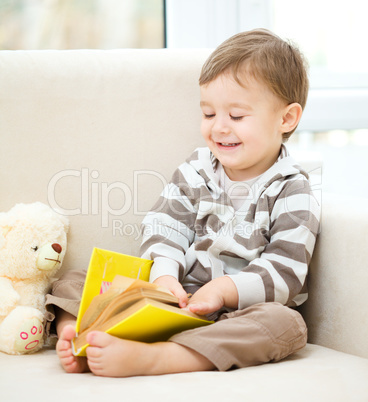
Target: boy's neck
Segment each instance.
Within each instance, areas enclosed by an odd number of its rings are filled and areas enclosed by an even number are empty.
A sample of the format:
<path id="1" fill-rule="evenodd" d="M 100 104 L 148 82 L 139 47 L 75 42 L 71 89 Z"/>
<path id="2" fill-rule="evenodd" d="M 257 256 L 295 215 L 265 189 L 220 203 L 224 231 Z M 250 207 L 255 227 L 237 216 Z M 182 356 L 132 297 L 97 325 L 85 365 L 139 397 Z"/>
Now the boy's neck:
<path id="1" fill-rule="evenodd" d="M 244 170 L 232 169 L 227 167 L 223 165 L 226 174 L 230 180 L 235 181 L 248 181 L 256 178 L 260 176 L 273 166 L 279 158 L 282 148 L 282 144 L 279 150 L 276 155 L 273 156 L 264 161 L 264 162 L 261 166 L 257 165 L 254 169 L 250 168 Z"/>

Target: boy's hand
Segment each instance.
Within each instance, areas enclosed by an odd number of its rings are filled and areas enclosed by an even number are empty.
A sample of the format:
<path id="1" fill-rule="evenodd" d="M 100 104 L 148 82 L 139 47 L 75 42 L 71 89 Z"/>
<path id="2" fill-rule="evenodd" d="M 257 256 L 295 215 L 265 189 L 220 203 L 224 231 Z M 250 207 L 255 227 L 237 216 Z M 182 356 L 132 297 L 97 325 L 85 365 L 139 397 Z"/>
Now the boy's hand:
<path id="1" fill-rule="evenodd" d="M 184 289 L 177 279 L 174 277 L 170 275 L 165 275 L 156 279 L 153 283 L 166 288 L 170 290 L 179 300 L 179 305 L 181 308 L 185 308 L 187 306 L 188 302 L 188 296 Z"/>
<path id="2" fill-rule="evenodd" d="M 187 309 L 192 312 L 201 315 L 206 315 L 219 310 L 223 307 L 236 308 L 238 307 L 238 294 L 237 289 L 233 281 L 228 277 L 225 276 L 214 279 L 203 286 L 190 298 Z"/>

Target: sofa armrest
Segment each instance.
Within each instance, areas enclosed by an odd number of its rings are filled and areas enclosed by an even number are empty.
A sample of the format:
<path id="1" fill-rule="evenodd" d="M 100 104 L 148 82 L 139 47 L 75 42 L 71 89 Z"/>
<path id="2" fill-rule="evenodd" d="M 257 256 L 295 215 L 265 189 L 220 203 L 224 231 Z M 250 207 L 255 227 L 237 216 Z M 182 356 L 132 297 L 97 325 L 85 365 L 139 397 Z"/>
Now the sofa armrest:
<path id="1" fill-rule="evenodd" d="M 322 200 L 322 217 L 320 233 L 310 267 L 310 272 L 308 281 L 309 293 L 309 299 L 301 309 L 309 329 L 309 342 L 368 358 L 368 255 L 367 235 L 368 231 L 368 202 L 364 199 L 343 198 L 339 195 L 328 195 L 324 194 Z"/>

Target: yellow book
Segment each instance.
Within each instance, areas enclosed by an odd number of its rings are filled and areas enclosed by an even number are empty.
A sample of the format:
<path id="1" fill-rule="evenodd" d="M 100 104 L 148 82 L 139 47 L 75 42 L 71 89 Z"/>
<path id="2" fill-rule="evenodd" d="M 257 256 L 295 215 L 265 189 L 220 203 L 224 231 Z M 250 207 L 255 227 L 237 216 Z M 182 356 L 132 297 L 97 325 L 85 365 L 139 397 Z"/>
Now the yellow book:
<path id="1" fill-rule="evenodd" d="M 146 342 L 165 341 L 175 334 L 184 330 L 213 323 L 204 318 L 178 307 L 178 299 L 167 290 L 147 282 L 152 261 L 110 252 L 94 248 L 87 275 L 80 308 L 78 313 L 76 329 L 77 334 L 72 343 L 74 356 L 85 356 L 88 345 L 86 338 L 89 332 L 95 330 L 103 331 L 121 338 Z M 127 269 L 134 261 L 135 267 Z"/>
<path id="2" fill-rule="evenodd" d="M 76 332 L 80 332 L 80 323 L 83 316 L 94 297 L 107 291 L 116 275 L 121 275 L 132 278 L 148 281 L 149 279 L 150 271 L 153 261 L 136 257 L 98 248 L 94 248 L 90 259 L 78 314 L 76 324 Z"/>

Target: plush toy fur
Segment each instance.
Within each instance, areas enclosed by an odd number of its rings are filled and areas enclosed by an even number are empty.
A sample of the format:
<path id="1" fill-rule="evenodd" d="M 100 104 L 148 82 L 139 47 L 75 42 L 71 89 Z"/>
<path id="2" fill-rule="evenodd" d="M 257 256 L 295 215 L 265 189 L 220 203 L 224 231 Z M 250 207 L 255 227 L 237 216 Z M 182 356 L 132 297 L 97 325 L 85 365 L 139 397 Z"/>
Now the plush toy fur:
<path id="1" fill-rule="evenodd" d="M 29 204 L 17 204 L 8 213 L 0 213 L 0 350 L 10 354 L 23 354 L 37 351 L 42 347 L 44 339 L 45 294 L 49 291 L 53 275 L 60 269 L 66 251 L 68 226 L 68 220 L 55 212 L 48 206 L 39 202 Z"/>

